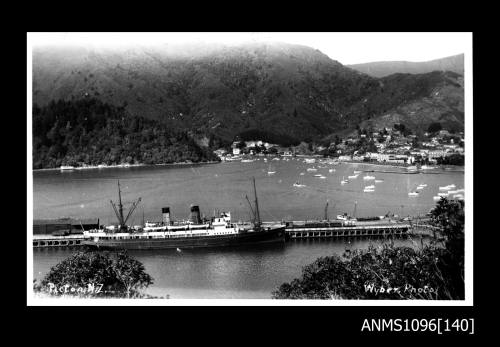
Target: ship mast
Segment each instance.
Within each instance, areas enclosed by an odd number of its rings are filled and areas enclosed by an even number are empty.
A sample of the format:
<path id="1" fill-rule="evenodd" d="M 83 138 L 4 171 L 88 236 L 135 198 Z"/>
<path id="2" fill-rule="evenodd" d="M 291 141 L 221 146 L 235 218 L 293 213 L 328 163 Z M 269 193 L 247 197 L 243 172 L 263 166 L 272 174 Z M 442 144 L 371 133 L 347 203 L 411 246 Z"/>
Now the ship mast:
<path id="1" fill-rule="evenodd" d="M 324 215 L 324 220 L 326 220 L 327 222 L 328 218 L 328 206 L 329 202 L 328 199 L 325 206 Z"/>
<path id="2" fill-rule="evenodd" d="M 119 179 L 118 181 L 118 195 L 119 199 L 118 204 L 118 208 L 112 200 L 110 200 L 110 202 L 113 208 L 118 220 L 120 229 L 126 228 L 126 223 L 141 200 L 141 198 L 140 198 L 135 202 L 132 205 L 126 217 L 127 218 L 124 218 L 123 213 L 123 206 L 121 197 L 121 193 Z"/>
<path id="3" fill-rule="evenodd" d="M 255 199 L 255 209 L 256 221 L 255 226 L 258 228 L 260 228 L 261 224 L 260 214 L 258 204 L 258 200 L 256 190 L 255 177 L 253 177 L 253 183 Z"/>
<path id="4" fill-rule="evenodd" d="M 123 210 L 123 206 L 121 198 L 121 193 L 119 179 L 118 182 L 118 189 L 119 201 L 118 205 L 119 215 L 119 221 L 121 226 L 122 226 L 126 223 L 124 223 Z"/>

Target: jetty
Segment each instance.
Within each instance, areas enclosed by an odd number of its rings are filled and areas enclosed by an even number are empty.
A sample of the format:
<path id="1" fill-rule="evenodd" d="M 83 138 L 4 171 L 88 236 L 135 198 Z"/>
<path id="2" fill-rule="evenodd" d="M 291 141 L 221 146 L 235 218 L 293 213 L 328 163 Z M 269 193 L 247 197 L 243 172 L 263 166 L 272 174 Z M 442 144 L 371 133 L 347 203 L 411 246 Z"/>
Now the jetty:
<path id="1" fill-rule="evenodd" d="M 325 221 L 283 221 L 263 222 L 262 225 L 273 225 L 278 224 L 285 225 L 286 240 L 309 239 L 341 238 L 407 236 L 407 235 L 420 236 L 434 236 L 440 229 L 429 224 L 427 220 L 415 219 L 417 223 L 410 220 L 370 220 L 365 219 L 360 221 L 341 221 L 337 220 Z M 37 234 L 33 235 L 33 248 L 81 247 L 85 238 L 84 234 L 76 233 L 54 233 L 50 234 Z"/>
<path id="2" fill-rule="evenodd" d="M 33 235 L 33 248 L 49 248 L 70 247 L 78 247 L 82 246 L 82 243 L 84 239 L 83 235 L 76 234 L 74 235 L 65 235 L 61 236 L 51 235 Z"/>
<path id="3" fill-rule="evenodd" d="M 302 222 L 287 222 L 287 226 L 285 229 L 288 239 L 328 238 L 362 237 L 375 236 L 400 236 L 409 234 L 412 230 L 412 226 L 411 223 L 405 222 L 392 222 L 382 221 L 377 221 L 356 222 L 350 224 L 344 224 L 340 226 L 328 226 L 332 223 L 325 223 L 305 224 L 304 226 Z"/>

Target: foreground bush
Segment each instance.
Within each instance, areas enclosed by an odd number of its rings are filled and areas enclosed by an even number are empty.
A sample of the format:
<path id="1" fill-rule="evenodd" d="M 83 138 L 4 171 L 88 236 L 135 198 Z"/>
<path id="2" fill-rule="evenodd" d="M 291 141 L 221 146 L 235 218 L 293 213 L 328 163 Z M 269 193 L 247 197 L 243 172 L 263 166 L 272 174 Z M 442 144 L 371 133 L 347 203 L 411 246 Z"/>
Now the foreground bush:
<path id="1" fill-rule="evenodd" d="M 115 254 L 84 251 L 75 254 L 54 266 L 40 283 L 34 282 L 34 292 L 56 296 L 66 295 L 84 297 L 124 297 L 129 298 L 146 297 L 138 291 L 147 287 L 153 283 L 152 277 L 146 273 L 143 264 L 122 252 Z"/>

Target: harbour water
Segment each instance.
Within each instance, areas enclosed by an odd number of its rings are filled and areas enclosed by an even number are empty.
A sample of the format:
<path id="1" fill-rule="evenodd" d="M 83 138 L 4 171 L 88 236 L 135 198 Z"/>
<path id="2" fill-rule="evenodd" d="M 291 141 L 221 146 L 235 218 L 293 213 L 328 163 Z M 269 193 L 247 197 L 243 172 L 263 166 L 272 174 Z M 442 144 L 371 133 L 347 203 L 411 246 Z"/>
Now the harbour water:
<path id="1" fill-rule="evenodd" d="M 147 272 L 154 278 L 154 284 L 147 289 L 146 293 L 159 297 L 175 299 L 270 299 L 272 291 L 281 284 L 300 276 L 302 267 L 322 256 L 341 255 L 347 249 L 366 248 L 371 244 L 381 246 L 383 239 L 364 239 L 345 240 L 303 240 L 289 241 L 284 244 L 264 245 L 247 247 L 185 250 L 178 252 L 174 250 L 148 251 L 128 251 L 129 254 L 144 264 Z M 33 274 L 35 279 L 41 279 L 55 265 L 72 254 L 74 249 L 34 249 L 34 263 Z M 420 247 L 420 240 L 396 239 L 394 244 Z"/>
<path id="2" fill-rule="evenodd" d="M 358 177 L 342 185 L 341 180 L 353 174 L 353 170 L 386 170 L 388 168 L 362 164 L 305 164 L 302 158 L 265 162 L 261 159 L 251 162 L 231 162 L 203 165 L 139 167 L 65 171 L 37 171 L 33 173 L 33 219 L 47 219 L 67 217 L 77 218 L 99 218 L 102 224 L 117 223 L 109 199 L 116 200 L 117 192 L 116 180 L 120 180 L 125 208 L 138 198 L 143 197 L 129 224 L 140 224 L 143 220 L 157 221 L 161 219 L 161 207 L 169 206 L 173 219 L 187 219 L 191 204 L 199 205 L 202 213 L 210 217 L 215 210 L 231 211 L 233 220 L 250 220 L 250 209 L 244 195 L 252 196 L 251 176 L 256 178 L 262 220 L 298 220 L 323 218 L 325 203 L 329 201 L 329 217 L 345 212 L 352 214 L 356 203 L 356 216 L 384 215 L 388 212 L 401 215 L 426 214 L 435 204 L 433 198 L 439 191 L 439 187 L 455 183 L 457 189 L 464 187 L 464 173 L 438 170 L 439 174 L 409 174 L 361 172 Z M 130 252 L 134 257 L 143 262 L 155 281 L 147 292 L 153 295 L 174 298 L 270 298 L 271 292 L 277 286 L 300 275 L 302 267 L 321 256 L 343 253 L 346 248 L 366 248 L 371 243 L 381 244 L 381 240 L 353 239 L 351 240 L 297 241 L 262 247 L 242 247 L 230 249 Z M 34 278 L 41 279 L 51 267 L 71 254 L 74 250 L 66 249 L 34 250 Z M 415 197 L 409 197 L 408 193 L 424 182 L 428 185 Z M 362 179 L 366 173 L 383 182 L 366 181 Z M 374 192 L 363 192 L 365 185 L 375 185 Z M 410 240 L 397 240 L 396 242 L 412 245 Z M 298 180 L 304 187 L 292 186 Z M 314 166 L 318 171 L 306 171 Z M 313 175 L 322 174 L 324 179 Z M 271 170 L 277 172 L 269 176 Z"/>

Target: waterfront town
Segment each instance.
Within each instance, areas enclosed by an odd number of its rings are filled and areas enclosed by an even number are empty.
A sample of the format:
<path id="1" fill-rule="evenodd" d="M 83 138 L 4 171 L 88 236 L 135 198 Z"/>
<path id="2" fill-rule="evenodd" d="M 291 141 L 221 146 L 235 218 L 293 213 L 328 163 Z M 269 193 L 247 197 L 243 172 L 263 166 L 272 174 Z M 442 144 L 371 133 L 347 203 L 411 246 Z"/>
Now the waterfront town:
<path id="1" fill-rule="evenodd" d="M 214 151 L 222 161 L 230 161 L 240 159 L 244 156 L 280 155 L 285 156 L 304 155 L 328 157 L 335 158 L 340 161 L 367 162 L 396 165 L 417 165 L 441 164 L 464 165 L 464 132 L 451 133 L 447 130 L 443 130 L 438 127 L 429 127 L 432 132 L 426 132 L 420 136 L 414 135 L 402 125 L 396 124 L 391 128 L 385 127 L 376 131 L 368 131 L 364 129 L 359 129 L 343 139 L 336 135 L 333 141 L 316 144 L 303 142 L 296 146 L 285 147 L 260 140 L 242 141 L 234 141 L 229 150 L 222 148 Z"/>

